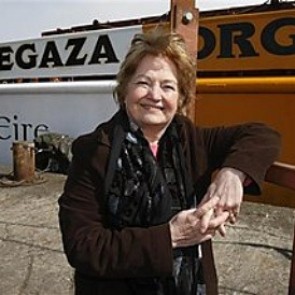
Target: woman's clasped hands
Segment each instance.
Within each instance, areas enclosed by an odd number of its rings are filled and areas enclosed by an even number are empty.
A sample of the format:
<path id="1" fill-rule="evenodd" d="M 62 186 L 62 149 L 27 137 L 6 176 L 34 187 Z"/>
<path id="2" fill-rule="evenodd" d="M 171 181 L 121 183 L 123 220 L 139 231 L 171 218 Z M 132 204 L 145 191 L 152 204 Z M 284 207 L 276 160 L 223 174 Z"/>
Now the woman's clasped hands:
<path id="1" fill-rule="evenodd" d="M 210 239 L 213 238 L 217 230 L 223 237 L 226 233 L 225 226 L 226 222 L 235 223 L 240 210 L 240 208 L 243 196 L 243 183 L 246 177 L 244 173 L 232 168 L 223 168 L 217 172 L 202 201 L 197 208 L 181 211 L 172 218 L 169 223 L 171 235 L 172 247 L 175 248 L 195 245 Z"/>

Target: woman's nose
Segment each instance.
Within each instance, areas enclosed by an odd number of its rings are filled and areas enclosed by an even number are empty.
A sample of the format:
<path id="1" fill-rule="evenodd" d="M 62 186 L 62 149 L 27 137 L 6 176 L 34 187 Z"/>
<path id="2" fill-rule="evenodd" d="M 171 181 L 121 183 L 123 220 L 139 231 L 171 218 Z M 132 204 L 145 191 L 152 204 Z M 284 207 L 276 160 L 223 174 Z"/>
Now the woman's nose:
<path id="1" fill-rule="evenodd" d="M 150 95 L 151 99 L 155 100 L 157 101 L 161 99 L 162 93 L 161 88 L 159 86 L 155 85 L 154 84 L 151 88 L 150 86 Z"/>

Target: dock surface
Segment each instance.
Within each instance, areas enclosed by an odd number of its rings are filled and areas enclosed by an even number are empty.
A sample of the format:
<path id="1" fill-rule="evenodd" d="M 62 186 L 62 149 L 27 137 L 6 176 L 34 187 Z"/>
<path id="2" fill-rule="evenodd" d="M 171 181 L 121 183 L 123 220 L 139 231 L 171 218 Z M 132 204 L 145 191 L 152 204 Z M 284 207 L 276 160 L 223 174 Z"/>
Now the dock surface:
<path id="1" fill-rule="evenodd" d="M 62 190 L 66 176 L 59 174 L 46 173 L 42 175 L 44 182 L 30 186 L 0 187 L 0 295 L 73 295 L 73 271 L 68 264 L 62 248 L 57 216 L 58 209 L 57 200 Z M 294 209 L 260 204 L 256 203 L 244 202 L 237 225 L 227 227 L 227 234 L 225 238 L 215 236 L 214 241 L 214 250 L 220 285 L 220 294 L 233 295 L 243 294 L 248 295 L 284 295 L 288 294 L 288 289 L 293 240 L 294 220 Z M 8 171 L 0 167 L 0 173 L 2 177 Z"/>

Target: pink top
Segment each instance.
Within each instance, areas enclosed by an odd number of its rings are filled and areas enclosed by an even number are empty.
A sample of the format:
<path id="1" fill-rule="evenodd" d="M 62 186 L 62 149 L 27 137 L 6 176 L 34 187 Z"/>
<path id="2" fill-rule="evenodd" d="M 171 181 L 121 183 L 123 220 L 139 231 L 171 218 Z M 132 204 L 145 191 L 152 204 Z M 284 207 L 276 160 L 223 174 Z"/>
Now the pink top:
<path id="1" fill-rule="evenodd" d="M 155 143 L 151 144 L 150 142 L 149 146 L 150 144 L 150 148 L 155 158 L 157 157 L 158 145 L 158 143 Z"/>

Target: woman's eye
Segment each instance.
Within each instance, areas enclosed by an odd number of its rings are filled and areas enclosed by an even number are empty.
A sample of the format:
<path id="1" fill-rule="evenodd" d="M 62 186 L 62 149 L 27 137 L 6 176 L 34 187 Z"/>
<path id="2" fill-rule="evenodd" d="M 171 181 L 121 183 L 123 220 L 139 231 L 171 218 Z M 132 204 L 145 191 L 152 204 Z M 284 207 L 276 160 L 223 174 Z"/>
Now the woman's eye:
<path id="1" fill-rule="evenodd" d="M 150 84 L 146 81 L 137 81 L 136 84 L 139 85 L 144 85 L 148 86 Z"/>
<path id="2" fill-rule="evenodd" d="M 163 88 L 169 90 L 175 90 L 175 86 L 168 84 L 164 85 L 163 84 Z"/>

